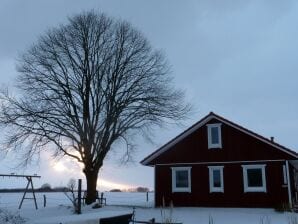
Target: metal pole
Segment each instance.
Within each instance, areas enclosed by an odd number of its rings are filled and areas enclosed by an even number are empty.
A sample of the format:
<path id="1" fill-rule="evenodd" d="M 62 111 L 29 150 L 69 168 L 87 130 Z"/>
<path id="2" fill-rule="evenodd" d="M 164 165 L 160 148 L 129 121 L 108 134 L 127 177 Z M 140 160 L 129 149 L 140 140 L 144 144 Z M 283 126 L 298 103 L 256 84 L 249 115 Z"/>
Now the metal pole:
<path id="1" fill-rule="evenodd" d="M 78 203 L 77 214 L 81 214 L 81 191 L 82 187 L 81 189 L 82 182 L 82 179 L 78 179 Z"/>

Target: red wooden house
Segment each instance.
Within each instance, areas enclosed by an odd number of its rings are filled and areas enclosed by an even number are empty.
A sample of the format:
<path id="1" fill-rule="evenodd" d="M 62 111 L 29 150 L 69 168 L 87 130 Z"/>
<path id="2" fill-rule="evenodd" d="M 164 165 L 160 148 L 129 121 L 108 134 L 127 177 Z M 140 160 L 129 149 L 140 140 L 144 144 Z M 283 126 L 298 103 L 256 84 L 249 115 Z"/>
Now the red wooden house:
<path id="1" fill-rule="evenodd" d="M 269 139 L 263 137 L 226 119 L 211 112 L 208 115 L 141 161 L 143 165 L 155 167 L 155 206 L 161 206 L 164 200 L 167 205 L 171 202 L 176 206 L 201 206 L 224 207 L 273 207 L 285 204 L 291 206 L 297 201 L 296 184 L 296 166 L 298 169 L 297 157 L 297 153 L 275 142 L 273 138 Z"/>

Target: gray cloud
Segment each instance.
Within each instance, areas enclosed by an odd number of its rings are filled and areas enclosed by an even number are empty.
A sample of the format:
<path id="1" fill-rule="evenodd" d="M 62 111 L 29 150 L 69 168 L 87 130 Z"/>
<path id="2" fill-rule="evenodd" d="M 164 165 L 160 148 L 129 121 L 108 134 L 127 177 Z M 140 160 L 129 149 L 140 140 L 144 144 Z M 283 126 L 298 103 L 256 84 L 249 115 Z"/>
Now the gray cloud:
<path id="1" fill-rule="evenodd" d="M 31 44 L 48 28 L 65 22 L 68 16 L 86 10 L 93 9 L 105 12 L 109 15 L 127 20 L 144 33 L 154 47 L 162 49 L 168 57 L 177 86 L 186 90 L 187 97 L 191 100 L 197 109 L 197 113 L 186 123 L 190 125 L 207 113 L 212 110 L 253 130 L 268 137 L 274 135 L 279 142 L 294 149 L 298 149 L 296 138 L 298 120 L 297 116 L 298 106 L 297 102 L 298 94 L 298 62 L 298 3 L 293 0 L 283 1 L 275 0 L 233 1 L 210 0 L 200 1 L 195 0 L 181 1 L 175 0 L 153 1 L 133 0 L 95 1 L 67 0 L 39 1 L 35 0 L 19 1 L 5 0 L 0 2 L 0 83 L 10 81 L 15 76 L 14 67 L 14 60 L 18 53 L 23 51 Z M 157 145 L 161 145 L 184 129 L 180 127 L 162 131 L 157 138 Z M 137 161 L 153 150 L 155 146 L 147 145 L 135 156 Z M 144 172 L 149 170 L 140 168 Z"/>

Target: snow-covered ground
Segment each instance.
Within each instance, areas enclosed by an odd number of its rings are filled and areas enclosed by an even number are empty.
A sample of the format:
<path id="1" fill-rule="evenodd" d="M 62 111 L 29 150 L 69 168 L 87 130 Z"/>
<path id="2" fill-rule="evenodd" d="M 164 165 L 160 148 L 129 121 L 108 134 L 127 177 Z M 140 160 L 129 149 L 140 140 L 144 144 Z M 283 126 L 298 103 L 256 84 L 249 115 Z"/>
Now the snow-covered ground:
<path id="1" fill-rule="evenodd" d="M 104 192 L 104 196 L 106 199 L 108 205 L 127 205 L 132 206 L 153 207 L 154 194 L 149 192 L 149 199 L 147 203 L 146 197 L 146 193 L 142 193 L 114 192 Z M 61 205 L 72 205 L 68 198 L 61 192 L 56 193 L 36 193 L 37 203 L 39 208 L 43 207 L 44 202 L 43 195 L 46 195 L 46 203 L 47 207 L 51 207 Z M 0 193 L 0 207 L 18 207 L 22 197 L 22 193 Z M 22 207 L 27 208 L 33 208 L 34 204 L 32 200 L 24 200 Z M 28 193 L 25 197 L 32 197 L 32 194 Z"/>
<path id="2" fill-rule="evenodd" d="M 22 196 L 21 194 L 12 193 L 0 194 L 0 209 L 4 209 L 19 215 L 25 219 L 27 224 L 93 224 L 98 223 L 99 218 L 113 216 L 133 212 L 133 206 L 136 206 L 135 212 L 136 216 L 136 220 L 148 220 L 154 217 L 158 222 L 162 221 L 161 214 L 161 209 L 152 207 L 153 203 L 153 194 L 149 193 L 149 201 L 147 202 L 145 193 L 113 193 L 107 192 L 105 195 L 108 205 L 103 208 L 97 209 L 92 209 L 91 206 L 83 206 L 81 215 L 73 214 L 71 204 L 63 193 L 46 193 L 47 202 L 47 206 L 43 208 L 43 193 L 37 194 L 37 201 L 39 209 L 35 211 L 33 201 L 29 200 L 24 201 L 22 209 L 18 211 L 18 206 Z M 172 212 L 172 220 L 175 222 L 181 222 L 185 224 L 208 224 L 211 216 L 214 224 L 298 224 L 298 215 L 294 213 L 278 213 L 271 209 L 255 209 L 233 208 L 174 208 Z M 170 216 L 170 210 L 165 208 L 164 212 L 166 216 Z"/>

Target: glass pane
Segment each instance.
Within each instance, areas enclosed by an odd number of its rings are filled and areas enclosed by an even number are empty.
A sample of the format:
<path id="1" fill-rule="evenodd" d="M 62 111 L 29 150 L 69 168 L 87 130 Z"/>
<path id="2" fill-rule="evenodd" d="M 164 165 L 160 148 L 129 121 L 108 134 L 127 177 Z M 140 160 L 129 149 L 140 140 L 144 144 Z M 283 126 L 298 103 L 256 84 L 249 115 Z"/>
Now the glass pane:
<path id="1" fill-rule="evenodd" d="M 186 170 L 179 170 L 181 171 L 176 171 L 176 187 L 179 188 L 187 188 L 188 186 L 188 171 Z"/>
<path id="2" fill-rule="evenodd" d="M 219 142 L 219 134 L 218 127 L 212 127 L 211 130 L 211 140 L 212 144 L 218 144 Z"/>
<path id="3" fill-rule="evenodd" d="M 262 169 L 258 168 L 254 168 L 256 169 L 247 169 L 247 175 L 248 183 L 248 187 L 261 187 L 263 186 L 262 175 Z"/>
<path id="4" fill-rule="evenodd" d="M 213 170 L 213 187 L 221 187 L 221 181 L 220 174 L 220 170 Z"/>

